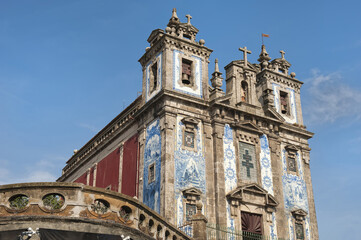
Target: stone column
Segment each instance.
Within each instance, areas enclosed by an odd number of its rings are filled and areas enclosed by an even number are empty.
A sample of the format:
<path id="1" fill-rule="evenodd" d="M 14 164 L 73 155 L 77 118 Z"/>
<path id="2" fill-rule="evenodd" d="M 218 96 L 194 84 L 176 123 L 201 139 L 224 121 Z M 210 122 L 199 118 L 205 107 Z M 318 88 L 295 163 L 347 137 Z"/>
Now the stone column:
<path id="1" fill-rule="evenodd" d="M 207 233 L 206 229 L 207 219 L 202 213 L 202 204 L 203 203 L 199 202 L 197 204 L 197 213 L 192 216 L 192 220 L 193 238 L 195 240 L 206 240 L 207 238 Z"/>

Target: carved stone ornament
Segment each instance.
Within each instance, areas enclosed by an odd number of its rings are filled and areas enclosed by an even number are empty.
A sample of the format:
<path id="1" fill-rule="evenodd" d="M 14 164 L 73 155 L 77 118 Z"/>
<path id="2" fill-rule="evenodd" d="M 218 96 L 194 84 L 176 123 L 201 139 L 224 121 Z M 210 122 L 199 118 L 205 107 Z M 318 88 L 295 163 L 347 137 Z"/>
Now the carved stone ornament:
<path id="1" fill-rule="evenodd" d="M 275 198 L 264 189 L 255 183 L 247 184 L 242 186 L 238 186 L 238 187 L 230 192 L 226 195 L 228 200 L 231 205 L 231 215 L 236 216 L 238 211 L 237 210 L 239 205 L 246 204 L 255 205 L 264 207 L 267 212 L 273 212 L 278 203 Z"/>
<path id="2" fill-rule="evenodd" d="M 296 221 L 301 222 L 303 222 L 306 216 L 307 216 L 307 212 L 301 209 L 297 209 L 297 210 L 292 211 L 292 214 L 296 220 Z"/>
<path id="3" fill-rule="evenodd" d="M 199 121 L 193 118 L 189 117 L 186 117 L 181 120 L 184 125 L 185 125 L 186 129 L 190 129 L 193 130 L 197 126 Z"/>
<path id="4" fill-rule="evenodd" d="M 243 121 L 241 121 L 237 123 L 231 124 L 231 127 L 234 128 L 239 128 L 244 130 L 248 130 L 249 132 L 253 132 L 258 134 L 260 135 L 264 134 L 263 133 L 258 126 L 251 121 L 247 120 Z"/>
<path id="5" fill-rule="evenodd" d="M 284 148 L 288 151 L 297 152 L 298 150 L 298 149 L 295 145 L 291 144 L 289 145 L 288 145 Z"/>
<path id="6" fill-rule="evenodd" d="M 202 192 L 196 188 L 192 187 L 193 188 L 189 188 L 182 191 L 183 192 L 183 196 L 186 198 L 189 203 L 196 204 L 196 201 L 199 200 L 200 196 L 201 196 Z"/>

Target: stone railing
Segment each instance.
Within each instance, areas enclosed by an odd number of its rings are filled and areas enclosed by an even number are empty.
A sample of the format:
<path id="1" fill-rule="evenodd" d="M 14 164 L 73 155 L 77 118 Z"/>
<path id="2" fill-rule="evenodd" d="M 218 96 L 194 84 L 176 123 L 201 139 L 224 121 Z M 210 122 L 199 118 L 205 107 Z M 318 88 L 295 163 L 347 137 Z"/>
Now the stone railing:
<path id="1" fill-rule="evenodd" d="M 75 168 L 80 165 L 80 163 L 84 161 L 96 151 L 94 150 L 100 149 L 104 143 L 109 142 L 109 138 L 113 137 L 125 127 L 134 119 L 134 117 L 140 106 L 141 95 L 127 108 L 123 111 L 96 135 L 86 144 L 78 151 L 74 153 L 74 155 L 67 161 L 67 165 L 63 169 L 63 173 L 62 171 L 63 176 L 58 179 L 58 181 L 63 181 L 63 178 Z"/>
<path id="2" fill-rule="evenodd" d="M 34 229 L 38 228 L 82 232 L 94 232 L 98 233 L 130 236 L 131 239 L 166 239 L 170 240 L 181 239 L 192 239 L 173 225 L 169 223 L 162 217 L 136 199 L 119 193 L 98 188 L 86 186 L 78 183 L 24 183 L 0 186 L 0 232 L 5 231 L 23 229 L 30 227 Z"/>

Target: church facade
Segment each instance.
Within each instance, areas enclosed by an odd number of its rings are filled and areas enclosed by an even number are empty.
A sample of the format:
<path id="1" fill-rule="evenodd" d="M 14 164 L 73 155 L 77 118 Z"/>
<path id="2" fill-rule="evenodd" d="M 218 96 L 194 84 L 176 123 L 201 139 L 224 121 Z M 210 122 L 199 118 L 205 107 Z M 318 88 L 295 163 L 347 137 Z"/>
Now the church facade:
<path id="1" fill-rule="evenodd" d="M 263 44 L 257 64 L 248 62 L 247 56 L 250 52 L 246 47 L 238 49 L 244 53 L 243 60 L 235 60 L 225 66 L 226 76 L 222 77 L 217 60 L 210 80 L 208 76 L 208 63 L 212 50 L 206 47 L 204 39 L 196 40 L 198 29 L 191 24 L 191 16 L 187 15 L 187 22 L 180 21 L 174 9 L 166 29 L 156 29 L 150 34 L 148 41 L 150 45 L 139 60 L 143 71 L 143 87 L 141 95 L 69 159 L 58 182 L 76 182 L 112 190 L 135 197 L 176 226 L 185 226 L 190 223 L 199 203 L 203 204 L 203 213 L 210 224 L 225 227 L 231 231 L 242 231 L 268 236 L 272 239 L 318 239 L 318 232 L 310 169 L 310 150 L 308 140 L 314 135 L 303 125 L 300 92 L 302 84 L 289 69 L 291 65 L 285 58 L 285 53 L 280 51 L 282 57 L 271 60 Z M 221 88 L 225 82 L 226 92 Z"/>

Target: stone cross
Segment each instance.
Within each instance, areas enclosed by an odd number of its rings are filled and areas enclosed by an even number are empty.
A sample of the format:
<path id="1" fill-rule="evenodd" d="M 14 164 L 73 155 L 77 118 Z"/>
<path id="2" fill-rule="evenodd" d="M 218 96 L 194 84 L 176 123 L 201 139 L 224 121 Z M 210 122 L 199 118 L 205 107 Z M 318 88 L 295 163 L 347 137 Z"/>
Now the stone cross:
<path id="1" fill-rule="evenodd" d="M 187 24 L 189 24 L 190 26 L 191 22 L 190 24 L 190 19 L 192 19 L 192 16 L 188 14 L 186 16 L 187 20 Z"/>
<path id="2" fill-rule="evenodd" d="M 246 160 L 242 162 L 242 166 L 245 166 L 247 169 L 247 175 L 250 179 L 251 176 L 250 173 L 250 169 L 253 168 L 254 168 L 254 166 L 252 162 L 251 164 L 252 157 L 248 154 L 248 150 L 245 150 L 245 154 L 243 154 L 243 159 Z"/>
<path id="3" fill-rule="evenodd" d="M 280 51 L 282 58 L 283 60 L 284 58 L 285 52 L 282 50 Z"/>
<path id="4" fill-rule="evenodd" d="M 246 68 L 248 64 L 247 61 L 247 54 L 251 54 L 251 51 L 249 50 L 245 47 L 243 48 L 239 48 L 239 50 L 243 52 L 244 58 L 244 64 Z"/>

